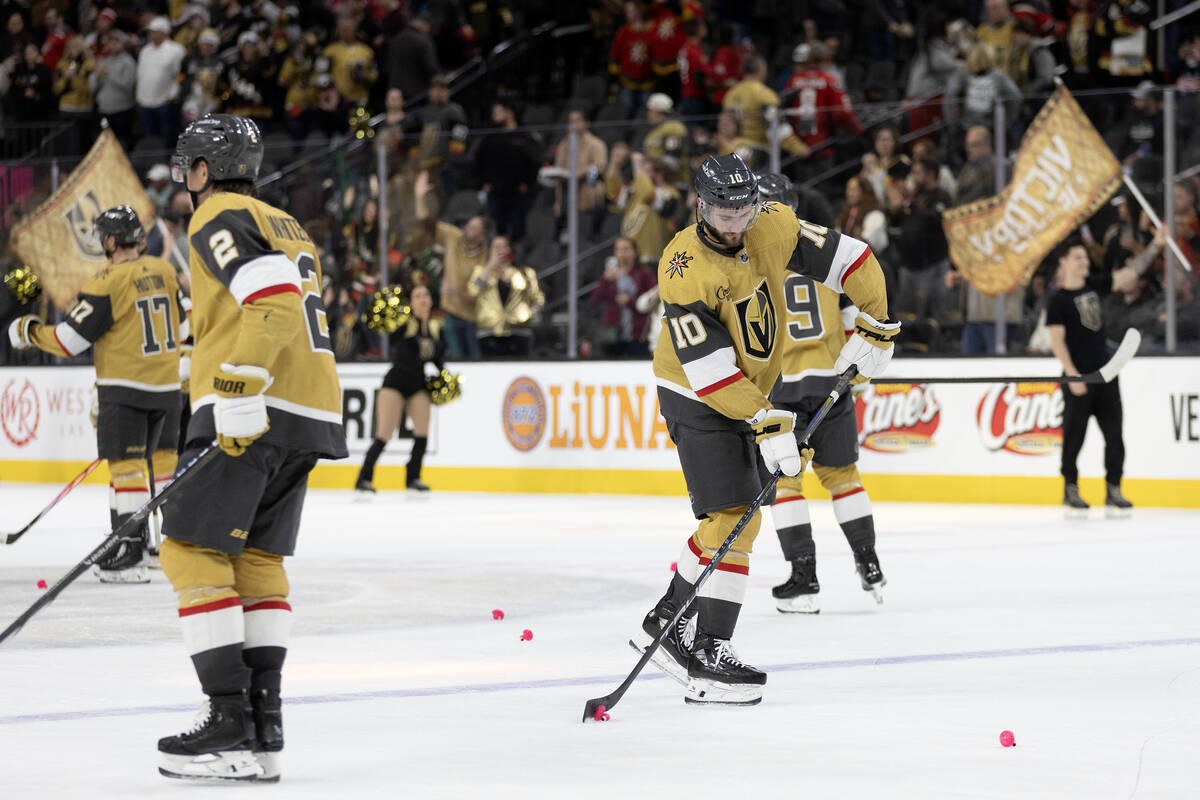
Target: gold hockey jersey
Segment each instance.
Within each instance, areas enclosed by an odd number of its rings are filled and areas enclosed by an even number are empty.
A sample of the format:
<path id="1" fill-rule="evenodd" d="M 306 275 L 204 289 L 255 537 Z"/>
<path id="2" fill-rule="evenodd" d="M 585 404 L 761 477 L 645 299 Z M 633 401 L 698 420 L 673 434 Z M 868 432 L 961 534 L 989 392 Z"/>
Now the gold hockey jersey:
<path id="1" fill-rule="evenodd" d="M 192 297 L 192 329 L 195 340 L 190 379 L 193 415 L 188 428 L 188 439 L 215 437 L 212 410 L 216 397 L 212 383 L 222 361 L 265 367 L 275 379 L 266 391 L 270 428 L 261 440 L 334 458 L 347 456 L 341 409 L 341 394 L 321 291 L 321 271 L 314 244 L 298 222 L 286 213 L 250 196 L 220 191 L 205 200 L 195 212 L 189 226 Z"/>
<path id="2" fill-rule="evenodd" d="M 58 355 L 76 356 L 93 346 L 99 400 L 141 408 L 170 408 L 179 404 L 179 345 L 187 335 L 185 300 L 179 289 L 173 267 L 162 259 L 144 255 L 136 259 L 112 265 L 100 271 L 85 283 L 64 320 L 54 327 L 39 325 L 31 330 L 31 339 L 41 349 Z"/>
<path id="3" fill-rule="evenodd" d="M 780 378 L 768 397 L 774 403 L 794 403 L 806 397 L 827 395 L 836 383 L 837 373 L 834 367 L 838 356 L 847 339 L 846 328 L 853 329 L 853 318 L 847 326 L 841 307 L 843 297 L 811 278 L 791 273 L 784 282 L 784 303 L 786 311 L 782 340 L 783 351 Z"/>
<path id="4" fill-rule="evenodd" d="M 861 309 L 876 319 L 887 319 L 887 299 L 882 271 L 866 243 L 799 219 L 785 206 L 767 201 L 737 252 L 726 252 L 708 240 L 697 223 L 676 235 L 664 251 L 659 267 L 659 292 L 664 306 L 664 326 L 653 356 L 662 412 L 668 419 L 704 429 L 726 428 L 729 419 L 746 420 L 770 404 L 767 397 L 779 377 L 784 356 L 783 323 L 787 300 L 785 282 L 791 273 L 806 277 L 834 292 L 846 293 Z"/>

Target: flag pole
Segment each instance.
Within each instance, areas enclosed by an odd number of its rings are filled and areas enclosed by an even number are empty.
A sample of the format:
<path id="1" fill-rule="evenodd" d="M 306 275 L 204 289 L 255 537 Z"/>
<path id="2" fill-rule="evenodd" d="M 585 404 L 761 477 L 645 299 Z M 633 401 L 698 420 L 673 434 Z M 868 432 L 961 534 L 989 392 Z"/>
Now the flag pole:
<path id="1" fill-rule="evenodd" d="M 1149 203 L 1135 183 L 1128 174 L 1123 174 L 1123 182 L 1140 205 L 1156 228 L 1163 224 Z M 1190 272 L 1196 272 L 1179 247 L 1173 235 L 1169 231 L 1166 240 L 1166 245 L 1183 266 Z"/>

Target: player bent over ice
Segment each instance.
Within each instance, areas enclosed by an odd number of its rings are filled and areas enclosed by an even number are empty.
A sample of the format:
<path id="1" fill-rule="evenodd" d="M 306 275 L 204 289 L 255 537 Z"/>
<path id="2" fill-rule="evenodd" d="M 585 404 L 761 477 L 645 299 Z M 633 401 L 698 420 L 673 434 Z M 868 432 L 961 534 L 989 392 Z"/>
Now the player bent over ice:
<path id="1" fill-rule="evenodd" d="M 698 222 L 675 236 L 661 257 L 658 279 L 666 325 L 655 349 L 654 368 L 662 411 L 679 455 L 698 528 L 685 544 L 669 588 L 643 622 L 643 634 L 633 646 L 643 649 L 687 598 L 697 577 L 762 488 L 757 464 L 760 454 L 768 469 L 798 476 L 813 453 L 799 450 L 794 430 L 795 414 L 773 407 L 766 395 L 779 377 L 782 360 L 781 325 L 786 276 L 805 275 L 851 297 L 860 309 L 855 331 L 838 358 L 839 371 L 856 364 L 864 381 L 883 372 L 900 324 L 888 320 L 883 273 L 866 244 L 796 218 L 785 206 L 760 200 L 757 180 L 738 155 L 707 157 L 697 174 Z M 696 703 L 756 704 L 761 700 L 766 674 L 740 660 L 731 643 L 747 584 L 750 553 L 761 519 L 756 513 L 655 656 L 655 664 L 686 686 L 685 701 Z"/>
<path id="2" fill-rule="evenodd" d="M 782 337 L 783 357 L 781 378 L 769 395 L 774 406 L 797 413 L 797 432 L 805 428 L 837 381 L 836 360 L 853 331 L 857 308 L 845 305 L 848 300 L 811 278 L 792 273 L 785 281 L 786 318 Z M 833 512 L 851 548 L 862 588 L 882 603 L 881 589 L 886 583 L 875 550 L 875 534 L 872 507 L 858 471 L 858 435 L 852 396 L 845 393 L 832 407 L 810 442 L 814 451 L 812 469 L 833 500 Z M 810 519 L 801 476 L 780 478 L 771 511 L 784 556 L 793 568 L 789 579 L 772 590 L 779 611 L 789 613 L 819 613 L 815 550 Z M 795 209 L 797 198 L 790 181 L 782 175 L 769 174 L 760 177 L 760 194 Z"/>
<path id="3" fill-rule="evenodd" d="M 159 741 L 160 772 L 168 777 L 225 780 L 279 780 L 278 754 L 283 748 L 280 685 L 290 626 L 289 584 L 282 560 L 294 551 L 309 473 L 319 457 L 341 458 L 347 455 L 341 421 L 340 392 L 320 294 L 320 268 L 313 243 L 293 217 L 254 198 L 254 183 L 264 154 L 259 130 L 248 118 L 213 114 L 191 123 L 178 140 L 172 166 L 174 180 L 185 182 L 197 208 L 188 228 L 195 342 L 191 367 L 191 415 L 183 464 L 215 438 L 223 451 L 166 505 L 161 563 L 176 592 L 184 639 L 207 700 L 193 728 Z"/>

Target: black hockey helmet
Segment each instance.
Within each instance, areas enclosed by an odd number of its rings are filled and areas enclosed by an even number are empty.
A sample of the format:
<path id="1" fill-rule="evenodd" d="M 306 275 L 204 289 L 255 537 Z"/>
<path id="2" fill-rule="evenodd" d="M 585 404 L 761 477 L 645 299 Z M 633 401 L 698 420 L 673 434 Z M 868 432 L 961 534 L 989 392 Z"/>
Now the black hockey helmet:
<path id="1" fill-rule="evenodd" d="M 94 234 L 102 247 L 105 240 L 110 236 L 114 237 L 116 246 L 121 247 L 138 246 L 145 234 L 136 211 L 128 205 L 119 205 L 106 210 L 96 217 L 93 223 Z"/>
<path id="2" fill-rule="evenodd" d="M 798 193 L 792 182 L 786 176 L 776 173 L 768 173 L 758 177 L 758 184 L 761 201 L 773 201 L 785 205 L 795 211 L 798 204 Z"/>
<path id="3" fill-rule="evenodd" d="M 729 220 L 715 222 L 712 216 L 714 209 L 745 210 L 743 230 L 747 230 L 754 224 L 759 208 L 759 191 L 758 180 L 740 155 L 734 154 L 709 156 L 702 162 L 694 180 L 694 186 L 698 199 L 698 214 L 705 223 L 718 230 L 729 229 Z"/>
<path id="4" fill-rule="evenodd" d="M 253 181 L 257 178 L 265 150 L 257 124 L 248 118 L 227 114 L 210 114 L 189 124 L 176 142 L 176 153 L 172 160 L 172 177 L 177 182 L 185 182 L 187 171 L 202 158 L 207 164 L 211 181 L 237 180 Z"/>

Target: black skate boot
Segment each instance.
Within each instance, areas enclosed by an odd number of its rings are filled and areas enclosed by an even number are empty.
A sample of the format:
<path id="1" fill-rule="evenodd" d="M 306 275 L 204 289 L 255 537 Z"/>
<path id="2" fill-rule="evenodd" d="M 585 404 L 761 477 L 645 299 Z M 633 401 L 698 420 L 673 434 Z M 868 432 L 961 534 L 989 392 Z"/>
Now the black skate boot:
<path id="1" fill-rule="evenodd" d="M 695 613 L 681 617 L 664 639 L 651 658 L 652 663 L 670 677 L 686 687 L 689 683 L 688 672 L 688 665 L 695 636 L 696 618 Z M 643 633 L 630 640 L 629 645 L 638 652 L 643 653 L 673 614 L 673 610 L 656 608 L 647 614 L 642 623 Z M 660 611 L 668 615 L 661 616 Z"/>
<path id="2" fill-rule="evenodd" d="M 376 494 L 376 490 L 371 481 L 361 477 L 356 481 L 354 499 L 357 501 L 363 501 L 372 499 Z"/>
<path id="3" fill-rule="evenodd" d="M 159 772 L 166 777 L 199 780 L 254 781 L 259 779 L 264 771 L 251 753 L 255 743 L 255 727 L 251 704 L 246 692 L 236 694 L 211 696 L 202 707 L 192 728 L 180 734 L 160 739 L 158 745 L 160 756 Z"/>
<path id="4" fill-rule="evenodd" d="M 1119 484 L 1111 484 L 1107 484 L 1106 499 L 1106 515 L 1110 518 L 1125 518 L 1131 516 L 1133 504 L 1124 497 Z"/>
<path id="5" fill-rule="evenodd" d="M 1086 518 L 1090 506 L 1081 498 L 1078 485 L 1074 483 L 1066 483 L 1064 489 L 1064 496 L 1063 500 L 1064 514 L 1067 518 Z"/>
<path id="6" fill-rule="evenodd" d="M 706 636 L 697 639 L 688 664 L 689 683 L 685 695 L 685 702 L 692 704 L 754 705 L 761 701 L 763 688 L 767 677 L 765 673 L 740 661 L 729 640 Z"/>
<path id="7" fill-rule="evenodd" d="M 150 582 L 148 559 L 146 555 L 146 536 L 143 523 L 129 538 L 121 539 L 116 547 L 95 565 L 94 573 L 102 583 L 125 583 L 142 584 Z"/>
<path id="8" fill-rule="evenodd" d="M 407 481 L 406 487 L 408 491 L 419 495 L 423 495 L 430 492 L 430 487 L 419 478 L 412 478 Z"/>
<path id="9" fill-rule="evenodd" d="M 854 557 L 863 590 L 872 593 L 877 604 L 882 604 L 883 598 L 881 590 L 887 583 L 886 579 L 881 570 L 878 557 L 873 547 L 859 547 L 854 552 Z"/>
<path id="10" fill-rule="evenodd" d="M 270 690 L 251 691 L 250 697 L 256 734 L 253 749 L 253 755 L 263 769 L 263 774 L 257 780 L 264 782 L 277 782 L 280 777 L 280 754 L 284 745 L 280 695 L 278 691 Z"/>
<path id="11" fill-rule="evenodd" d="M 815 556 L 804 556 L 790 562 L 792 567 L 791 577 L 785 582 L 773 588 L 772 593 L 779 611 L 785 613 L 803 613 L 814 614 L 819 613 L 818 595 L 820 588 L 816 573 Z"/>

